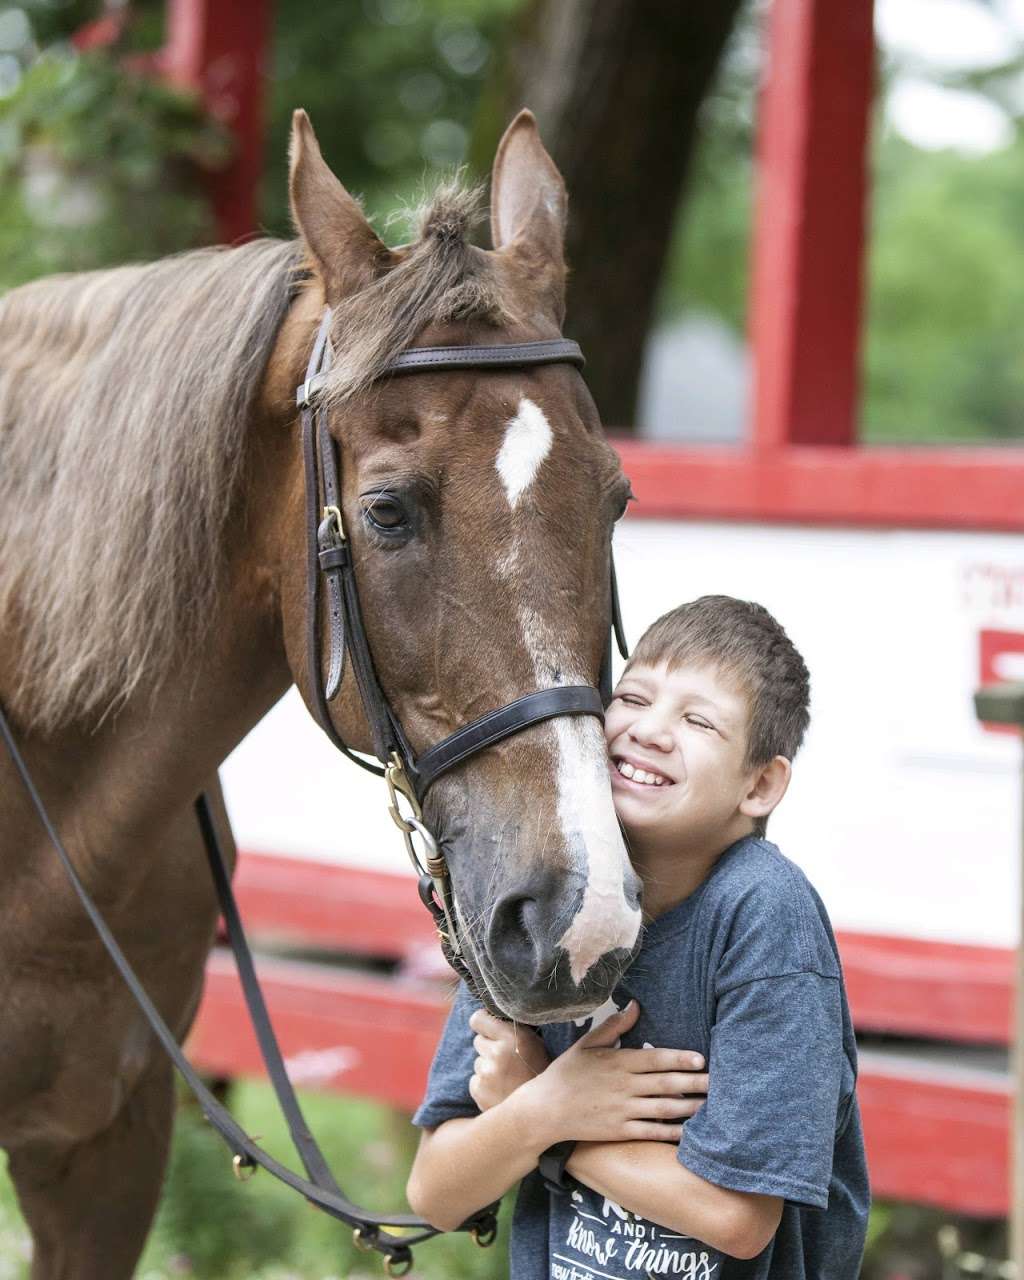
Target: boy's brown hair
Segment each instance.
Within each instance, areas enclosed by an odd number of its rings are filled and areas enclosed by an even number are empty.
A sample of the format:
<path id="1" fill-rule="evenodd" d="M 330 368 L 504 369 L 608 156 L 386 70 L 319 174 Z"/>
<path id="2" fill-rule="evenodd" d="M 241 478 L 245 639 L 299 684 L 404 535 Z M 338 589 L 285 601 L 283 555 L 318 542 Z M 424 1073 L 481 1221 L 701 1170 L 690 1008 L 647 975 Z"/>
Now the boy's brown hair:
<path id="1" fill-rule="evenodd" d="M 653 623 L 642 636 L 627 666 L 664 664 L 672 671 L 688 665 L 711 665 L 727 677 L 735 680 L 747 698 L 749 710 L 744 770 L 766 765 L 778 754 L 792 761 L 802 742 L 809 723 L 809 674 L 803 659 L 781 626 L 762 605 L 722 595 L 709 595 L 676 607 Z M 765 835 L 768 817 L 755 820 L 755 833 Z"/>

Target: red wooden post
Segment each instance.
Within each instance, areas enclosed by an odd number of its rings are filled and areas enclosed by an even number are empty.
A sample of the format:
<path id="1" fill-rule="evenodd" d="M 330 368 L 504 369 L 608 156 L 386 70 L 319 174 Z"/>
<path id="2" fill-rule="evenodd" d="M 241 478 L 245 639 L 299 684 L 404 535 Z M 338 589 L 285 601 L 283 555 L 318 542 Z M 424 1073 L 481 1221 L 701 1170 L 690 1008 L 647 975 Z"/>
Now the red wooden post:
<path id="1" fill-rule="evenodd" d="M 767 71 L 761 94 L 757 159 L 757 196 L 751 306 L 751 335 L 755 355 L 754 446 L 761 451 L 790 444 L 851 445 L 855 440 L 862 269 L 865 224 L 866 146 L 873 77 L 872 0 L 773 0 L 768 22 Z"/>
<path id="2" fill-rule="evenodd" d="M 210 192 L 222 239 L 230 243 L 256 230 L 256 195 L 262 168 L 263 126 L 263 102 L 270 17 L 270 0 L 168 0 L 168 39 L 160 59 L 167 78 L 199 90 L 210 112 L 232 130 L 237 144 L 234 159 L 226 169 L 210 178 Z"/>

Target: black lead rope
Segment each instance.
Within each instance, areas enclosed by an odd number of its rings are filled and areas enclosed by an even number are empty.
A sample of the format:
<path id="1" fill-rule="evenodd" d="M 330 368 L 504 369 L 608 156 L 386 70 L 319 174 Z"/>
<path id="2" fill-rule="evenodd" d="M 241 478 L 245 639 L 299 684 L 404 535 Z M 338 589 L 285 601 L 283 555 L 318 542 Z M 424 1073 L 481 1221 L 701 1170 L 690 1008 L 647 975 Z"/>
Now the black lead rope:
<path id="1" fill-rule="evenodd" d="M 83 907 L 114 964 L 161 1045 L 200 1104 L 203 1114 L 231 1149 L 236 1173 L 261 1167 L 325 1212 L 354 1229 L 357 1245 L 382 1252 L 389 1275 L 402 1275 L 412 1267 L 412 1246 L 441 1233 L 420 1217 L 410 1214 L 382 1215 L 370 1213 L 345 1198 L 307 1126 L 286 1070 L 260 988 L 205 794 L 196 801 L 196 810 L 210 868 L 238 967 L 240 979 L 266 1066 L 308 1179 L 287 1168 L 251 1139 L 212 1094 L 182 1052 L 173 1033 L 159 1014 L 80 878 L 56 830 L 17 745 L 4 712 L 0 706 L 0 732 L 30 800 Z M 491 1244 L 496 1233 L 497 1204 L 477 1212 L 458 1229 L 471 1232 L 479 1245 Z M 398 1228 L 408 1234 L 396 1235 L 384 1227 Z"/>

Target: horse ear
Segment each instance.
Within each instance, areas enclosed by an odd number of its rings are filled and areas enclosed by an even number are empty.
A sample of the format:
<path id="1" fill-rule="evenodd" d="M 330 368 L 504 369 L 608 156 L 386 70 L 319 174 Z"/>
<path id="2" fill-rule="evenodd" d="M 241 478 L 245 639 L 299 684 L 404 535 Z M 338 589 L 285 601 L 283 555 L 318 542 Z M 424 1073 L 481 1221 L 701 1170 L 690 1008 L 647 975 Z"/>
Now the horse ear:
<path id="1" fill-rule="evenodd" d="M 530 111 L 522 110 L 508 128 L 498 146 L 492 171 L 491 212 L 492 241 L 495 249 L 526 265 L 531 292 L 542 297 L 561 325 L 564 318 L 565 285 L 564 239 L 567 208 L 567 196 L 564 182 L 555 164 L 541 142 L 535 119 Z"/>
<path id="2" fill-rule="evenodd" d="M 563 178 L 541 142 L 535 118 L 531 111 L 523 109 L 505 131 L 497 150 L 492 171 L 491 204 L 492 243 L 495 249 L 501 249 L 518 242 L 544 254 L 554 263 L 562 265 L 567 205 L 567 194 Z"/>
<path id="3" fill-rule="evenodd" d="M 357 201 L 349 194 L 324 161 L 308 115 L 301 108 L 293 113 L 290 147 L 289 195 L 294 224 L 308 246 L 325 286 L 326 299 L 329 305 L 371 283 L 390 265 L 390 252 L 374 232 Z"/>

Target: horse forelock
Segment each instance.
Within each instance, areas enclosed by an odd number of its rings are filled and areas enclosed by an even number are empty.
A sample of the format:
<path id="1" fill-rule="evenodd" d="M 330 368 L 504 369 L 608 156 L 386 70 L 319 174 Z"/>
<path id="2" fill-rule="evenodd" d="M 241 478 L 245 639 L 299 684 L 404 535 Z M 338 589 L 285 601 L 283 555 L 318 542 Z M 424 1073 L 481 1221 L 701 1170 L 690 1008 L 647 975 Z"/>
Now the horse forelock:
<path id="1" fill-rule="evenodd" d="M 16 620 L 19 644 L 17 686 L 5 694 L 23 719 L 45 731 L 69 720 L 96 718 L 145 683 L 157 685 L 174 660 L 200 639 L 222 585 L 222 533 L 239 478 L 245 431 L 268 357 L 295 288 L 299 245 L 263 239 L 231 250 L 203 249 L 149 264 L 40 280 L 0 298 L 0 598 L 0 617 Z"/>
<path id="2" fill-rule="evenodd" d="M 473 320 L 497 327 L 513 319 L 513 306 L 495 270 L 491 255 L 471 244 L 468 236 L 481 215 L 481 192 L 454 179 L 440 186 L 417 212 L 418 239 L 393 254 L 394 261 L 374 283 L 339 303 L 332 318 L 332 345 L 336 354 L 323 391 L 329 405 L 338 405 L 366 390 L 395 356 L 413 344 L 419 334 L 429 327 Z"/>

